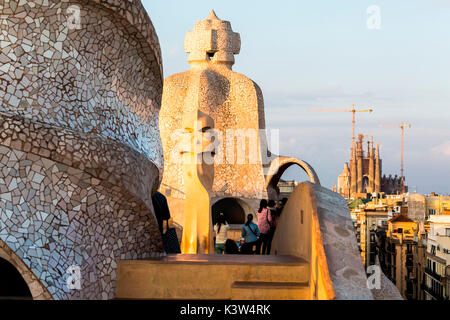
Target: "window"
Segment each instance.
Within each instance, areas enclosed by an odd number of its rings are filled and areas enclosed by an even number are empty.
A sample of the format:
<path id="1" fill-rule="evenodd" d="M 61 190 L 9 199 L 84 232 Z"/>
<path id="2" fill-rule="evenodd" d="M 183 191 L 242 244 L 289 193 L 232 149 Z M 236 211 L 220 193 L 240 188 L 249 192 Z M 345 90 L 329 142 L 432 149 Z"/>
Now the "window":
<path id="1" fill-rule="evenodd" d="M 429 215 L 435 215 L 436 214 L 436 210 L 434 209 L 429 209 Z"/>
<path id="2" fill-rule="evenodd" d="M 432 245 L 431 246 L 431 252 L 432 254 L 436 254 L 436 246 Z"/>
<path id="3" fill-rule="evenodd" d="M 445 231 L 446 229 L 446 236 L 449 237 L 450 237 L 450 228 L 446 228 Z"/>
<path id="4" fill-rule="evenodd" d="M 407 244 L 407 253 L 412 253 L 412 245 L 411 244 Z"/>

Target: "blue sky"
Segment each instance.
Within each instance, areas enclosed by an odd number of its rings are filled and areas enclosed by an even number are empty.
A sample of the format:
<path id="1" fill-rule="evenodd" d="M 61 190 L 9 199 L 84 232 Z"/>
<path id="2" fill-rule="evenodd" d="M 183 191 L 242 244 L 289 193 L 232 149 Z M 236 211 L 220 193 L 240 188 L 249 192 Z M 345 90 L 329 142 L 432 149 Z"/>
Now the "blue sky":
<path id="1" fill-rule="evenodd" d="M 406 173 L 408 186 L 421 193 L 450 193 L 450 0 L 409 0 L 383 1 L 347 0 L 341 1 L 329 0 L 307 1 L 302 0 L 264 1 L 142 0 L 156 28 L 162 48 L 165 77 L 188 69 L 187 56 L 183 48 L 185 33 L 193 28 L 194 22 L 205 18 L 211 9 L 215 10 L 219 18 L 230 21 L 234 31 L 240 33 L 242 41 L 241 53 L 237 56 L 234 71 L 245 74 L 259 84 L 264 94 L 267 127 L 280 129 L 282 154 L 298 157 L 310 163 L 318 173 L 323 185 L 331 187 L 348 159 L 351 134 L 351 115 L 344 113 L 328 113 L 310 112 L 309 108 L 350 108 L 352 104 L 373 107 L 375 113 L 358 115 L 356 132 L 375 136 L 375 140 L 381 143 L 384 173 L 400 174 L 400 129 L 379 127 L 380 124 L 395 124 L 405 120 L 413 126 L 406 133 Z M 381 30 L 367 29 L 367 8 L 372 5 L 379 6 L 381 15 Z M 298 178 L 301 170 L 294 168 L 286 173 L 286 178 Z"/>

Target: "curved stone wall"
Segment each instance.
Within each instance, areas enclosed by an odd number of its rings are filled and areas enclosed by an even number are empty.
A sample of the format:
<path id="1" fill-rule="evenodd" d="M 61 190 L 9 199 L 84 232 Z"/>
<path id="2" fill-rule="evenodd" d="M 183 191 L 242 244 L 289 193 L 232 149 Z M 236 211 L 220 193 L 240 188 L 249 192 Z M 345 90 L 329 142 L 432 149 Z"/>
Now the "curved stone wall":
<path id="1" fill-rule="evenodd" d="M 136 35 L 143 24 L 152 25 L 139 1 L 67 1 L 53 0 L 20 2 L 16 1 L 5 2 L 1 11 L 3 17 L 0 38 L 1 53 L 0 86 L 1 111 L 8 112 L 55 126 L 59 126 L 85 133 L 92 133 L 124 143 L 144 154 L 160 168 L 162 164 L 162 155 L 158 130 L 158 119 L 155 115 L 160 108 L 162 84 L 160 49 L 154 37 Z M 79 9 L 79 25 L 72 21 L 78 14 L 70 10 L 71 6 Z"/>
<path id="2" fill-rule="evenodd" d="M 55 299 L 114 299 L 117 260 L 123 259 L 140 259 L 164 254 L 150 196 L 159 186 L 163 164 L 158 125 L 158 116 L 162 92 L 162 71 L 160 50 L 157 36 L 149 18 L 139 1 L 100 0 L 78 1 L 35 0 L 5 2 L 1 5 L 0 38 L 0 202 L 0 238 L 22 261 Z M 72 265 L 80 267 L 80 289 L 69 289 L 66 282 L 71 276 L 67 272 Z"/>

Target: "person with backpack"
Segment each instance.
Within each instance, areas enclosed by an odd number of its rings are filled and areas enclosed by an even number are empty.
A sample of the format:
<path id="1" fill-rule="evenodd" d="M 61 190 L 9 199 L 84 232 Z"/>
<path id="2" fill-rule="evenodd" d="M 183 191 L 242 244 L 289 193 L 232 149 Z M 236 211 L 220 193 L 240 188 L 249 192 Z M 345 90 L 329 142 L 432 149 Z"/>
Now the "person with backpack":
<path id="1" fill-rule="evenodd" d="M 241 233 L 243 238 L 244 236 L 244 244 L 242 245 L 241 252 L 243 254 L 254 254 L 256 250 L 254 250 L 254 247 L 258 248 L 258 241 L 260 234 L 260 232 L 258 226 L 254 223 L 253 222 L 253 214 L 248 214 L 247 218 L 247 222 L 242 226 L 242 230 Z"/>
<path id="2" fill-rule="evenodd" d="M 228 223 L 226 222 L 225 217 L 223 213 L 220 213 L 217 224 L 215 224 L 214 229 L 214 230 L 216 234 L 216 241 L 215 246 L 216 254 L 224 254 L 225 249 L 225 245 L 228 239 L 228 231 L 230 227 Z"/>
<path id="3" fill-rule="evenodd" d="M 260 208 L 259 208 L 257 217 L 258 219 L 258 226 L 260 233 L 260 240 L 257 250 L 258 252 L 261 245 L 262 247 L 261 255 L 270 254 L 270 247 L 268 247 L 268 242 L 270 238 L 271 231 L 272 225 L 272 217 L 269 210 L 267 209 L 268 204 L 267 200 L 263 199 L 260 203 Z"/>

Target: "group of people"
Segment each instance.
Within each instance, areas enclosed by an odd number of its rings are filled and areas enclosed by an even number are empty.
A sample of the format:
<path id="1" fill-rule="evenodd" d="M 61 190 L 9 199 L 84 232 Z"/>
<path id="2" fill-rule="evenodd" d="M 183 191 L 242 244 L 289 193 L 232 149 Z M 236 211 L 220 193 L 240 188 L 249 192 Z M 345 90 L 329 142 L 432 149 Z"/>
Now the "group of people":
<path id="1" fill-rule="evenodd" d="M 228 232 L 230 228 L 223 213 L 219 215 L 217 222 L 214 227 L 215 235 L 215 250 L 217 254 L 256 254 L 269 255 L 271 250 L 271 243 L 280 217 L 284 207 L 287 202 L 287 197 L 277 203 L 273 200 L 268 201 L 264 199 L 260 201 L 260 205 L 257 214 L 257 223 L 253 223 L 254 217 L 253 213 L 248 214 L 246 223 L 242 226 L 241 233 L 243 240 L 243 244 L 239 248 L 235 241 L 228 239 Z M 169 228 L 170 213 L 166 197 L 158 191 L 152 198 L 159 229 L 161 233 L 164 247 L 166 253 L 181 253 L 178 239 L 174 228 Z"/>
<path id="2" fill-rule="evenodd" d="M 215 249 L 217 254 L 228 254 L 232 253 L 251 254 L 259 254 L 266 255 L 270 254 L 272 240 L 280 217 L 283 209 L 287 201 L 287 197 L 277 203 L 273 200 L 268 201 L 264 199 L 260 201 L 260 206 L 257 212 L 257 223 L 253 223 L 254 217 L 253 213 L 248 214 L 246 223 L 242 227 L 241 234 L 244 240 L 239 251 L 236 244 L 233 240 L 228 239 L 228 231 L 230 227 L 225 218 L 223 212 L 219 215 L 218 220 L 214 227 L 214 230 L 216 234 Z"/>

